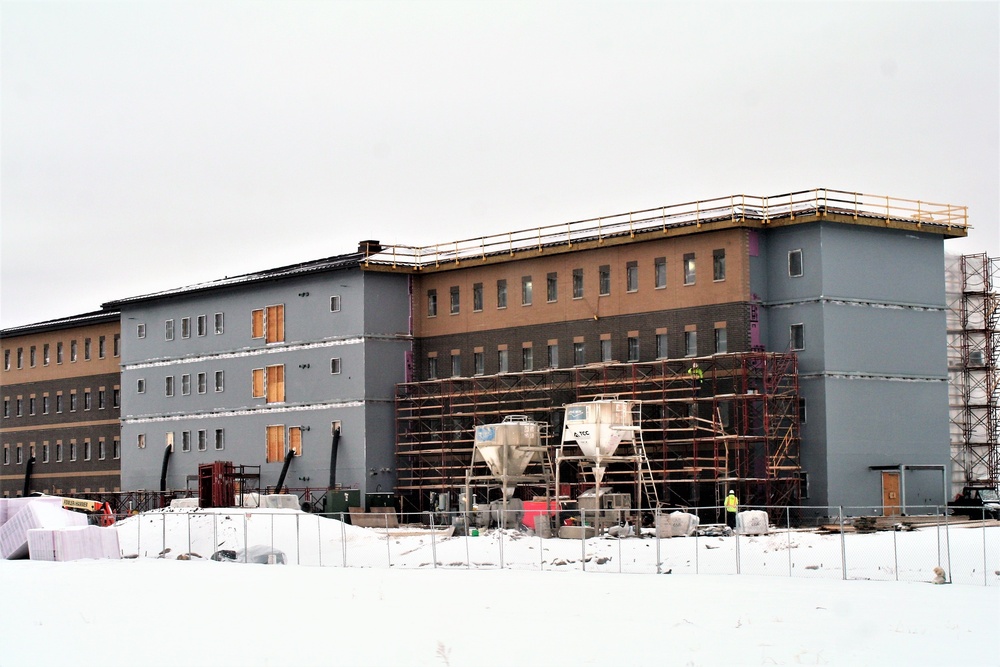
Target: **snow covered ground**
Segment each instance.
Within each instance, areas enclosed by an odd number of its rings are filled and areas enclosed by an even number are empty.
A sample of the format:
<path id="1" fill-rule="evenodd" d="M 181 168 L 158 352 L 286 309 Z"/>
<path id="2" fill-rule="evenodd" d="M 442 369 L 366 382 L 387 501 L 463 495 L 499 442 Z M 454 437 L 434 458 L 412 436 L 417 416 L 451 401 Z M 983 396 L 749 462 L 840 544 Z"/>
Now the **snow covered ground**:
<path id="1" fill-rule="evenodd" d="M 887 665 L 1000 664 L 997 606 L 1000 583 L 1000 527 L 935 529 L 841 536 L 797 531 L 750 537 L 639 539 L 544 540 L 510 530 L 471 537 L 387 536 L 298 512 L 279 510 L 214 516 L 203 513 L 148 513 L 117 524 L 122 550 L 135 559 L 73 562 L 0 561 L 0 666 L 41 665 L 300 665 L 645 665 Z M 220 549 L 240 550 L 246 544 L 282 551 L 291 565 L 281 566 L 218 562 L 199 557 Z M 931 585 L 934 565 L 949 565 L 953 585 Z M 198 553 L 188 561 L 176 555 Z M 843 580 L 845 554 L 849 580 Z"/>

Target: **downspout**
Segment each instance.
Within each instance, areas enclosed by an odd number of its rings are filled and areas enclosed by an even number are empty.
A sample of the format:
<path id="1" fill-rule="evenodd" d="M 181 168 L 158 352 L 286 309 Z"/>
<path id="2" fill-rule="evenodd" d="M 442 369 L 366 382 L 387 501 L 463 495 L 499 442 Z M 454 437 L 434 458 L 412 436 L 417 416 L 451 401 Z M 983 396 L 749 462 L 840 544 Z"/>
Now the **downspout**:
<path id="1" fill-rule="evenodd" d="M 164 452 L 162 463 L 160 481 L 160 492 L 165 493 L 167 489 L 166 484 L 167 475 L 169 459 L 172 452 L 172 445 L 166 445 Z"/>
<path id="2" fill-rule="evenodd" d="M 35 456 L 29 456 L 26 463 L 23 491 L 23 496 L 26 497 L 30 494 L 30 487 L 31 477 L 35 460 Z"/>
<path id="3" fill-rule="evenodd" d="M 283 466 L 276 485 L 275 492 L 276 493 L 280 494 L 286 475 L 288 469 L 291 461 L 295 455 L 295 449 L 289 449 L 285 456 Z"/>
<path id="4" fill-rule="evenodd" d="M 339 442 L 341 434 L 341 430 L 338 426 L 334 431 L 332 438 L 331 458 L 330 462 L 329 489 L 335 489 L 337 455 L 339 446 Z"/>

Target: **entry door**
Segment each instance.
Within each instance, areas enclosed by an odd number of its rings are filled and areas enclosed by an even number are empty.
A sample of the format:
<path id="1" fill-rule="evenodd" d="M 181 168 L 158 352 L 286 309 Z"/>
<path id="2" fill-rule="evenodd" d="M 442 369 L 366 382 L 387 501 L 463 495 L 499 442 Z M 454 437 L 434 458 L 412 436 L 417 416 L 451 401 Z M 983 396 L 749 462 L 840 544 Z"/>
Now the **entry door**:
<path id="1" fill-rule="evenodd" d="M 899 472 L 893 471 L 883 471 L 882 476 L 883 516 L 890 516 L 899 515 L 900 511 L 900 476 Z"/>

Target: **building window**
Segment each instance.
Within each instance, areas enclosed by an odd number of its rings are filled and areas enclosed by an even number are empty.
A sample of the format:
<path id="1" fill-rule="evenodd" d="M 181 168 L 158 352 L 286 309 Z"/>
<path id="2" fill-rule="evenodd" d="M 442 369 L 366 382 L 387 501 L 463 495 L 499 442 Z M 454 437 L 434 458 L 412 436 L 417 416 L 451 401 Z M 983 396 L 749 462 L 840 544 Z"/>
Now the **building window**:
<path id="1" fill-rule="evenodd" d="M 461 366 L 461 355 L 457 353 L 453 353 L 451 356 L 451 376 L 456 377 L 461 376 L 462 367 Z"/>
<path id="2" fill-rule="evenodd" d="M 460 289 L 457 285 L 450 287 L 450 299 L 449 304 L 450 310 L 450 314 L 455 315 L 460 313 Z"/>
<path id="3" fill-rule="evenodd" d="M 191 337 L 191 317 L 184 317 L 181 321 L 181 334 L 182 338 L 187 338 Z"/>
<path id="4" fill-rule="evenodd" d="M 55 447 L 55 462 L 63 462 L 63 445 L 61 441 L 57 441 Z"/>
<path id="5" fill-rule="evenodd" d="M 215 381 L 214 385 L 215 389 L 215 392 L 220 392 L 224 391 L 224 371 L 220 370 L 215 372 Z"/>
<path id="6" fill-rule="evenodd" d="M 666 257 L 658 257 L 654 259 L 654 285 L 656 289 L 662 289 L 666 287 L 667 277 Z"/>
<path id="7" fill-rule="evenodd" d="M 181 452 L 191 452 L 191 431 L 182 431 L 182 437 Z"/>
<path id="8" fill-rule="evenodd" d="M 217 336 L 224 333 L 224 314 L 220 312 L 221 313 L 215 313 L 214 318 L 214 332 Z"/>
<path id="9" fill-rule="evenodd" d="M 584 276 L 582 268 L 575 268 L 572 273 L 572 282 L 573 298 L 578 299 L 582 298 L 584 293 Z"/>
<path id="10" fill-rule="evenodd" d="M 71 412 L 75 412 L 77 409 L 77 394 L 75 390 L 72 390 L 70 394 L 70 402 L 69 407 Z"/>
<path id="11" fill-rule="evenodd" d="M 91 338 L 84 338 L 84 360 L 88 362 L 91 358 Z"/>
<path id="12" fill-rule="evenodd" d="M 285 401 L 284 375 L 284 365 L 274 365 L 264 368 L 252 369 L 252 398 L 265 398 L 267 403 L 277 403 Z"/>
<path id="13" fill-rule="evenodd" d="M 43 346 L 43 350 L 42 357 L 43 365 L 48 366 L 50 363 L 50 346 L 47 342 Z"/>
<path id="14" fill-rule="evenodd" d="M 172 453 L 174 450 L 174 432 L 167 432 L 165 435 L 165 445 Z"/>
<path id="15" fill-rule="evenodd" d="M 174 376 L 166 376 L 165 381 L 165 395 L 169 397 L 174 395 Z"/>
<path id="16" fill-rule="evenodd" d="M 533 370 L 533 351 L 532 347 L 522 347 L 522 371 L 529 371 Z"/>
<path id="17" fill-rule="evenodd" d="M 113 339 L 113 357 L 120 357 L 121 347 L 121 338 L 120 334 L 114 334 Z"/>
<path id="18" fill-rule="evenodd" d="M 15 463 L 20 465 L 23 461 L 23 448 L 21 444 L 16 445 L 16 454 Z"/>
<path id="19" fill-rule="evenodd" d="M 4 350 L 4 370 L 9 371 L 11 367 L 11 360 L 10 362 L 11 356 L 11 350 L 7 349 L 8 350 Z"/>
<path id="20" fill-rule="evenodd" d="M 174 340 L 174 319 L 169 319 L 165 321 L 164 330 L 165 340 L 170 341 Z"/>
<path id="21" fill-rule="evenodd" d="M 293 426 L 288 428 L 288 451 L 293 452 L 295 456 L 302 456 L 302 434 L 303 428 L 300 426 Z"/>
<path id="22" fill-rule="evenodd" d="M 498 352 L 498 373 L 504 373 L 508 372 L 509 368 L 509 358 L 507 349 L 499 349 Z"/>
<path id="23" fill-rule="evenodd" d="M 790 325 L 790 349 L 794 351 L 804 350 L 804 325 L 800 323 Z"/>
<path id="24" fill-rule="evenodd" d="M 92 456 L 91 447 L 91 442 L 89 439 L 85 439 L 83 445 L 83 461 L 90 461 Z"/>
<path id="25" fill-rule="evenodd" d="M 285 430 L 284 425 L 268 425 L 266 428 L 266 462 L 270 463 L 282 461 L 285 453 Z"/>
<path id="26" fill-rule="evenodd" d="M 628 361 L 633 362 L 639 361 L 639 338 L 636 336 L 629 336 L 627 339 L 627 345 Z"/>
<path id="27" fill-rule="evenodd" d="M 635 261 L 630 261 L 626 263 L 626 292 L 636 292 L 638 289 L 639 278 L 638 280 L 638 263 Z"/>
<path id="28" fill-rule="evenodd" d="M 16 417 L 23 417 L 23 400 L 21 396 L 16 399 L 16 411 L 15 413 Z"/>
<path id="29" fill-rule="evenodd" d="M 428 357 L 427 364 L 427 375 L 428 379 L 437 379 L 437 357 Z"/>
<path id="30" fill-rule="evenodd" d="M 264 338 L 267 344 L 285 341 L 285 327 L 284 304 L 270 305 L 263 309 L 256 309 L 252 311 L 251 338 Z"/>
<path id="31" fill-rule="evenodd" d="M 78 359 L 78 345 L 76 340 L 71 340 L 70 345 L 70 362 L 75 363 Z M 18 367 L 21 368 L 21 356 L 19 348 L 18 363 Z"/>
<path id="32" fill-rule="evenodd" d="M 98 343 L 98 359 L 104 359 L 106 355 L 106 336 L 99 336 Z"/>
<path id="33" fill-rule="evenodd" d="M 656 354 L 658 359 L 662 359 L 669 358 L 669 354 L 668 333 L 660 333 L 656 335 Z"/>
<path id="34" fill-rule="evenodd" d="M 56 345 L 56 364 L 63 364 L 63 345 L 62 341 L 58 341 Z"/>
<path id="35" fill-rule="evenodd" d="M 215 450 L 224 450 L 224 429 L 220 428 L 215 429 L 214 446 Z"/>
<path id="36" fill-rule="evenodd" d="M 427 317 L 437 317 L 437 296 L 436 289 L 429 289 L 427 292 Z"/>
<path id="37" fill-rule="evenodd" d="M 106 460 L 106 442 L 104 438 L 100 438 L 98 442 L 98 460 Z"/>
<path id="38" fill-rule="evenodd" d="M 725 280 L 726 276 L 725 249 L 715 249 L 713 252 L 713 281 L 721 281 Z"/>
<path id="39" fill-rule="evenodd" d="M 715 353 L 720 354 L 727 353 L 727 331 L 726 327 L 718 327 L 714 329 L 714 343 Z"/>
<path id="40" fill-rule="evenodd" d="M 145 392 L 145 385 L 146 387 L 145 379 L 139 378 L 137 381 L 137 393 L 141 394 Z M 57 405 L 58 403 L 58 397 L 57 395 Z"/>
<path id="41" fill-rule="evenodd" d="M 30 396 L 28 406 L 29 404 L 29 410 L 28 415 L 34 415 L 36 406 L 36 400 L 35 396 Z M 89 409 L 89 395 L 90 397 L 89 390 L 86 395 L 88 400 L 87 399 L 88 407 L 85 409 Z"/>
<path id="42" fill-rule="evenodd" d="M 196 323 L 196 329 L 198 337 L 207 335 L 207 315 L 198 315 Z"/>
<path id="43" fill-rule="evenodd" d="M 106 409 L 106 390 L 102 389 L 98 389 L 98 409 Z"/>
<path id="44" fill-rule="evenodd" d="M 207 430 L 202 429 L 197 431 L 197 445 L 198 451 L 207 451 Z"/>
<path id="45" fill-rule="evenodd" d="M 44 442 L 42 446 L 42 463 L 49 463 L 50 459 L 50 448 L 48 442 Z"/>
<path id="46" fill-rule="evenodd" d="M 10 399 L 6 397 L 3 400 L 3 418 L 10 418 Z"/>
<path id="47" fill-rule="evenodd" d="M 331 374 L 341 374 L 341 358 L 331 358 L 330 363 L 330 370 Z"/>
<path id="48" fill-rule="evenodd" d="M 802 249 L 796 249 L 788 252 L 788 275 L 791 277 L 801 277 L 803 274 L 802 253 Z"/>
<path id="49" fill-rule="evenodd" d="M 120 459 L 121 455 L 121 446 L 119 437 L 113 437 L 112 448 L 112 455 L 113 459 Z"/>
<path id="50" fill-rule="evenodd" d="M 474 353 L 474 375 L 482 375 L 485 373 L 484 362 L 484 352 L 478 351 Z"/>
<path id="51" fill-rule="evenodd" d="M 526 306 L 532 304 L 532 280 L 531 276 L 523 276 L 521 281 L 522 287 L 522 305 Z"/>
<path id="52" fill-rule="evenodd" d="M 685 331 L 684 335 L 685 357 L 694 357 L 698 355 L 697 346 L 697 331 L 693 330 L 691 331 Z"/>
<path id="53" fill-rule="evenodd" d="M 16 366 L 19 370 L 23 368 L 24 355 L 23 354 L 23 348 L 18 348 L 16 358 Z"/>
<path id="54" fill-rule="evenodd" d="M 483 283 L 475 283 L 473 286 L 473 311 L 478 312 L 483 310 Z"/>
<path id="55" fill-rule="evenodd" d="M 116 409 L 120 407 L 120 402 L 121 392 L 120 387 L 114 387 L 112 391 L 112 396 L 113 402 L 112 407 Z"/>
<path id="56" fill-rule="evenodd" d="M 137 435 L 137 448 L 144 449 L 146 445 L 146 436 L 143 432 Z M 59 455 L 61 450 L 61 446 L 57 443 L 57 460 L 61 460 L 61 455 Z"/>
<path id="57" fill-rule="evenodd" d="M 57 392 L 56 397 L 56 413 L 63 413 L 63 396 L 61 392 Z"/>
<path id="58" fill-rule="evenodd" d="M 341 309 L 341 297 L 338 295 L 334 295 L 330 297 L 330 312 L 339 312 Z"/>
<path id="59" fill-rule="evenodd" d="M 191 378 L 190 374 L 182 374 L 181 379 L 181 389 L 182 395 L 189 395 L 191 392 Z"/>
<path id="60" fill-rule="evenodd" d="M 10 444 L 3 444 L 3 465 L 9 465 L 10 461 L 10 452 L 9 454 Z"/>
<path id="61" fill-rule="evenodd" d="M 800 423 L 806 423 L 807 419 L 806 403 L 806 399 L 803 397 L 799 397 L 798 401 L 798 405 L 799 419 Z"/>
<path id="62" fill-rule="evenodd" d="M 599 268 L 599 296 L 608 296 L 611 292 L 611 282 L 610 265 L 601 265 Z"/>
<path id="63" fill-rule="evenodd" d="M 35 367 L 36 363 L 36 346 L 32 345 L 29 349 L 29 367 Z"/>
<path id="64" fill-rule="evenodd" d="M 506 279 L 499 279 L 497 282 L 497 309 L 507 308 L 507 283 Z"/>
<path id="65" fill-rule="evenodd" d="M 49 414 L 49 406 L 50 405 L 49 396 L 46 394 L 42 396 L 42 414 Z M 6 409 L 5 411 L 5 417 L 6 415 Z"/>
<path id="66" fill-rule="evenodd" d="M 559 361 L 558 344 L 548 344 L 547 348 L 548 366 L 551 368 L 559 368 Z"/>
<path id="67" fill-rule="evenodd" d="M 146 337 L 146 326 L 143 322 L 136 325 L 136 332 L 137 338 L 142 339 Z"/>
<path id="68" fill-rule="evenodd" d="M 71 462 L 77 460 L 77 446 L 75 440 L 71 440 L 69 444 L 69 459 Z"/>
<path id="69" fill-rule="evenodd" d="M 604 363 L 608 363 L 613 360 L 612 343 L 610 339 L 600 339 L 600 345 L 601 361 Z"/>
<path id="70" fill-rule="evenodd" d="M 203 372 L 197 373 L 197 390 L 199 394 L 205 394 L 207 391 L 207 373 Z"/>
<path id="71" fill-rule="evenodd" d="M 691 285 L 695 283 L 695 253 L 689 253 L 683 255 L 683 270 L 684 274 L 683 281 L 684 285 Z"/>
<path id="72" fill-rule="evenodd" d="M 558 294 L 558 274 L 555 272 L 551 272 L 547 274 L 546 289 L 547 302 L 556 302 Z"/>
<path id="73" fill-rule="evenodd" d="M 573 342 L 573 363 L 578 366 L 585 364 L 585 350 L 583 342 Z"/>

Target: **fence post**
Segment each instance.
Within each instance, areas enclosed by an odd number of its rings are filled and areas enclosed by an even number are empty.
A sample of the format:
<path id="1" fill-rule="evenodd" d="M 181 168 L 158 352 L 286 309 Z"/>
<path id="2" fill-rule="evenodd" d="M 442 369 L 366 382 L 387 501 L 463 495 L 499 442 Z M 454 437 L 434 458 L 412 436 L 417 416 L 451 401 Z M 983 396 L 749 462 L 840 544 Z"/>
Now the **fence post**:
<path id="1" fill-rule="evenodd" d="M 839 512 L 839 524 L 840 530 L 841 550 L 842 572 L 842 576 L 843 580 L 847 580 L 846 546 L 844 526 L 844 517 L 843 506 L 839 506 L 838 510 Z"/>
<path id="2" fill-rule="evenodd" d="M 735 544 L 735 548 L 736 574 L 741 574 L 740 551 L 740 538 L 739 533 L 734 531 Z"/>
<path id="3" fill-rule="evenodd" d="M 899 579 L 898 562 L 898 551 L 897 532 L 895 529 L 892 531 L 893 535 L 894 559 L 894 567 L 895 579 L 898 583 Z"/>
<path id="4" fill-rule="evenodd" d="M 654 532 L 656 551 L 656 573 L 661 574 L 661 548 L 659 530 L 660 518 L 660 508 L 656 507 L 654 514 Z"/>
<path id="5" fill-rule="evenodd" d="M 161 546 L 161 554 L 166 548 L 166 514 L 161 514 L 162 543 Z"/>
<path id="6" fill-rule="evenodd" d="M 981 528 L 983 537 L 983 568 L 982 568 L 984 580 L 984 586 L 988 584 L 987 565 L 988 563 L 987 559 L 988 555 L 987 550 L 987 537 L 986 526 L 984 523 Z"/>
<path id="7" fill-rule="evenodd" d="M 790 507 L 786 506 L 786 527 L 787 541 L 788 563 L 788 576 L 792 577 L 792 555 L 791 534 L 792 528 L 790 522 Z"/>
<path id="8" fill-rule="evenodd" d="M 301 548 L 300 525 L 300 515 L 296 514 L 295 516 L 296 530 L 296 564 L 301 566 Z"/>
<path id="9" fill-rule="evenodd" d="M 189 555 L 192 551 L 191 538 L 191 516 L 192 516 L 189 512 L 187 515 L 187 531 L 188 541 L 187 539 L 188 545 L 187 552 Z"/>
<path id="10" fill-rule="evenodd" d="M 388 567 L 392 567 L 391 556 L 391 541 L 390 537 L 388 533 L 388 526 L 387 515 L 385 518 L 386 531 L 385 535 L 387 548 L 387 557 Z M 434 525 L 433 512 L 431 515 L 431 526 L 433 530 Z M 433 533 L 432 535 L 432 542 L 433 540 Z M 433 546 L 432 551 L 433 553 Z"/>
<path id="11" fill-rule="evenodd" d="M 580 513 L 581 539 L 581 565 L 582 571 L 586 571 L 586 525 L 584 520 L 585 514 L 584 510 L 581 508 Z"/>
<path id="12" fill-rule="evenodd" d="M 244 563 L 248 563 L 248 525 L 247 527 L 248 519 L 248 515 L 244 510 L 243 514 L 243 518 L 244 548 L 243 547 L 244 555 Z"/>
<path id="13" fill-rule="evenodd" d="M 437 569 L 436 543 L 435 526 L 433 512 L 431 515 L 431 540 L 432 562 L 432 569 Z M 387 540 L 388 538 L 388 521 L 386 516 L 386 528 Z"/>
<path id="14" fill-rule="evenodd" d="M 346 530 L 345 515 L 341 512 L 341 532 L 342 554 L 342 561 L 343 567 L 347 568 L 347 551 Z"/>

